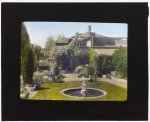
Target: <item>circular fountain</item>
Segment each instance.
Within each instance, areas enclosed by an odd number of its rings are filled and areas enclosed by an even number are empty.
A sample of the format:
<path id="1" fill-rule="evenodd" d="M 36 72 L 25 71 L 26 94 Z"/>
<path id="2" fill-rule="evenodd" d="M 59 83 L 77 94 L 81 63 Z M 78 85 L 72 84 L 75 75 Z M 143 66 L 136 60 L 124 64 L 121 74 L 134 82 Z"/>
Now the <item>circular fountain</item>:
<path id="1" fill-rule="evenodd" d="M 107 93 L 105 91 L 93 88 L 87 88 L 86 91 L 86 93 L 87 91 L 86 96 L 84 96 L 81 94 L 81 90 L 83 89 L 79 88 L 69 88 L 71 89 L 66 89 L 62 91 L 62 94 L 66 96 L 73 97 L 77 97 L 92 98 L 102 97 L 105 96 Z"/>
<path id="2" fill-rule="evenodd" d="M 99 89 L 91 88 L 86 88 L 86 81 L 84 78 L 82 85 L 82 87 L 80 88 L 72 88 L 66 89 L 62 91 L 62 94 L 66 96 L 80 98 L 82 97 L 87 98 L 96 98 L 105 96 L 107 93 L 104 91 Z"/>

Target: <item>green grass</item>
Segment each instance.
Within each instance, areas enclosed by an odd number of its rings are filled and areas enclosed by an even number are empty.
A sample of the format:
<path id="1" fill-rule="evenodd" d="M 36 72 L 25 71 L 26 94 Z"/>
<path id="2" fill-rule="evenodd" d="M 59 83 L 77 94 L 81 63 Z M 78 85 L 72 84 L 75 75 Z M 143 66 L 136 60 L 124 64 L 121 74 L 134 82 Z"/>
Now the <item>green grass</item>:
<path id="1" fill-rule="evenodd" d="M 87 82 L 87 87 L 99 89 L 103 90 L 107 92 L 107 95 L 99 98 L 76 98 L 65 96 L 61 94 L 61 91 L 68 88 L 81 87 L 82 82 L 80 81 L 70 81 L 72 82 L 58 83 L 53 83 L 47 82 L 43 84 L 42 85 L 42 89 L 38 91 L 36 95 L 31 99 L 36 100 L 72 100 L 93 101 L 125 101 L 127 98 L 127 89 L 108 83 L 102 81 L 98 82 Z"/>

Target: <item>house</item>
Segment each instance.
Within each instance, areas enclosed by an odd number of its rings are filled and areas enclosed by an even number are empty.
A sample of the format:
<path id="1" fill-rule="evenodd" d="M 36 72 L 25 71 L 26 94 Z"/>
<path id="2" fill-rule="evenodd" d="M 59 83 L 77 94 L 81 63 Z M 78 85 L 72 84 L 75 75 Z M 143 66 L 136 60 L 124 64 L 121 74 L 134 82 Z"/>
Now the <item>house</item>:
<path id="1" fill-rule="evenodd" d="M 96 33 L 91 31 L 91 25 L 88 26 L 88 31 L 84 33 L 78 33 L 78 32 L 73 36 L 69 38 L 64 38 L 66 39 L 57 41 L 56 45 L 58 46 L 69 45 L 73 43 L 76 47 L 80 48 L 84 51 L 88 49 L 85 48 L 90 48 L 90 47 L 94 48 L 95 51 L 102 54 L 107 55 L 112 55 L 112 54 L 118 47 L 122 46 L 126 46 L 127 42 L 127 38 L 125 37 L 110 37 L 99 34 Z"/>
<path id="2" fill-rule="evenodd" d="M 58 56 L 59 67 L 60 66 L 62 70 L 74 71 L 77 66 L 80 65 L 89 64 L 90 62 L 89 55 L 88 57 L 87 53 L 89 50 L 89 48 L 93 48 L 96 53 L 97 51 L 97 53 L 107 57 L 111 57 L 111 56 L 115 50 L 119 48 L 123 44 L 127 44 L 127 38 L 125 37 L 110 37 L 99 34 L 96 33 L 91 31 L 91 27 L 89 24 L 88 29 L 88 31 L 84 33 L 78 33 L 78 32 L 73 36 L 69 38 L 66 38 L 62 40 L 57 40 L 56 44 L 58 52 L 60 52 L 61 55 Z M 62 53 L 62 48 L 65 46 L 71 46 L 72 44 L 76 47 L 81 50 L 82 54 L 82 56 L 79 56 L 74 54 L 70 51 L 68 50 L 64 53 Z M 120 42 L 119 44 L 117 43 Z"/>

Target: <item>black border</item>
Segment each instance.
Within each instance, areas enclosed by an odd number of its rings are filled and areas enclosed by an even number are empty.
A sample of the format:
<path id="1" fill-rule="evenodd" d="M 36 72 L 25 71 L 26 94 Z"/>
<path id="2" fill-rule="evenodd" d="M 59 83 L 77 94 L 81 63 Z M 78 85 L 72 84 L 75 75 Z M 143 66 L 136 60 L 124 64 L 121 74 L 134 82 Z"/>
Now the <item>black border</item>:
<path id="1" fill-rule="evenodd" d="M 1 13 L 2 21 L 2 87 L 2 121 L 15 120 L 148 120 L 148 3 L 1 3 L 2 11 L 2 15 Z M 19 88 L 20 60 L 20 24 L 24 21 L 58 21 L 81 22 L 101 22 L 128 23 L 128 98 L 126 102 L 84 102 L 50 101 L 26 101 L 20 100 L 18 92 L 19 92 Z"/>

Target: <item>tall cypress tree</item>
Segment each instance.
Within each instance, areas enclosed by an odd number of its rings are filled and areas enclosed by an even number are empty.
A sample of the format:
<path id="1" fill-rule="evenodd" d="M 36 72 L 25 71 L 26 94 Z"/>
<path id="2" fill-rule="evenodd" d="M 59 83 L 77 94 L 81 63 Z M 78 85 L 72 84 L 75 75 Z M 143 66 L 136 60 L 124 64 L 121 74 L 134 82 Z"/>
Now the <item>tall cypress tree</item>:
<path id="1" fill-rule="evenodd" d="M 28 83 L 31 84 L 33 82 L 32 77 L 33 77 L 34 65 L 34 55 L 33 48 L 30 43 L 30 39 L 25 25 L 24 24 L 23 22 L 21 25 L 21 74 L 23 77 L 23 79 L 24 83 Z"/>
<path id="2" fill-rule="evenodd" d="M 29 45 L 27 49 L 27 54 L 25 59 L 24 60 L 25 64 L 24 67 L 24 71 L 23 75 L 24 83 L 32 84 L 33 82 L 33 78 L 32 80 L 34 69 L 34 54 L 33 49 L 31 45 Z"/>
<path id="3" fill-rule="evenodd" d="M 96 81 L 96 74 L 97 74 L 97 69 L 96 68 L 97 68 L 97 64 L 96 64 L 96 53 L 94 52 L 94 49 L 92 48 L 89 49 L 89 57 L 90 57 L 90 67 L 88 69 L 89 74 L 91 74 L 91 72 L 93 72 L 92 74 L 94 75 L 94 81 Z M 91 81 L 91 76 L 89 76 Z M 91 71 L 90 70 L 91 70 Z M 90 71 L 90 72 L 89 71 Z"/>
<path id="4" fill-rule="evenodd" d="M 27 52 L 27 47 L 30 43 L 30 41 L 29 36 L 27 32 L 26 27 L 23 22 L 21 25 L 21 74 L 23 77 L 24 70 L 25 60 Z"/>
<path id="5" fill-rule="evenodd" d="M 28 33 L 25 25 L 24 24 L 23 22 L 21 25 L 21 56 L 24 56 L 25 52 L 25 49 L 26 45 L 30 43 L 30 41 Z"/>

